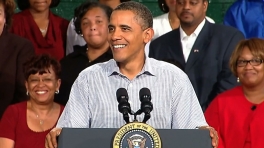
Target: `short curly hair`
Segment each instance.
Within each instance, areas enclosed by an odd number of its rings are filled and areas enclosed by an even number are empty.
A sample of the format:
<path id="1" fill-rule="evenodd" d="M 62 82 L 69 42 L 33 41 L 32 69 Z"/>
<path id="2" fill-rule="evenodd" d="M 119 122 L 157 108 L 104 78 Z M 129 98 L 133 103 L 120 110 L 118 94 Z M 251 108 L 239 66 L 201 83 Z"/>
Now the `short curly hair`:
<path id="1" fill-rule="evenodd" d="M 98 2 L 85 2 L 83 3 L 82 3 L 79 7 L 75 8 L 74 15 L 73 23 L 74 21 L 75 30 L 77 34 L 82 34 L 81 27 L 81 21 L 84 15 L 90 10 L 94 8 L 101 8 L 105 13 L 108 19 L 109 22 L 112 11 L 112 8 L 108 6 L 101 4 Z"/>
<path id="2" fill-rule="evenodd" d="M 28 79 L 31 74 L 37 74 L 37 73 L 41 74 L 49 72 L 50 71 L 46 71 L 51 67 L 55 73 L 56 79 L 59 79 L 61 70 L 61 66 L 59 62 L 59 61 L 47 54 L 39 54 L 41 55 L 36 55 L 32 57 L 27 61 L 23 64 L 23 71 L 25 80 L 29 80 Z"/>
<path id="3" fill-rule="evenodd" d="M 4 8 L 6 23 L 6 27 L 9 28 L 11 27 L 12 21 L 12 17 L 15 11 L 16 5 L 14 1 L 12 0 L 0 0 L 0 4 L 2 4 Z"/>
<path id="4" fill-rule="evenodd" d="M 29 0 L 16 0 L 18 7 L 20 10 L 24 10 L 30 8 L 30 5 Z M 60 1 L 61 0 L 51 0 L 50 8 L 57 7 L 59 5 Z"/>

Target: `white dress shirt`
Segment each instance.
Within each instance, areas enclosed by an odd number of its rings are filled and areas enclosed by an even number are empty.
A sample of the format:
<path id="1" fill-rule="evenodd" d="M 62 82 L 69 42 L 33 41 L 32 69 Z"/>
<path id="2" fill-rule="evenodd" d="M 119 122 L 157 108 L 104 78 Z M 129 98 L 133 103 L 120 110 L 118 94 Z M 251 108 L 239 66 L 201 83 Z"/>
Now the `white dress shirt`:
<path id="1" fill-rule="evenodd" d="M 189 55 L 195 41 L 196 41 L 197 37 L 202 29 L 205 23 L 205 18 L 198 26 L 192 34 L 188 36 L 181 27 L 181 25 L 179 29 L 180 31 L 180 35 L 182 47 L 183 54 L 186 62 L 187 62 Z"/>

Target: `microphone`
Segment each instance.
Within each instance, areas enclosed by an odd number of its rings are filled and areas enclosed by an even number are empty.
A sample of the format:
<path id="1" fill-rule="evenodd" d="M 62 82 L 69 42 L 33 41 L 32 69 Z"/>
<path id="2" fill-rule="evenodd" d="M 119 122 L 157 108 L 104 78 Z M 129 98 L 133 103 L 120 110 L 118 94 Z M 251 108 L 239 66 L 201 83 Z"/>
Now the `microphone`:
<path id="1" fill-rule="evenodd" d="M 147 88 L 142 88 L 139 93 L 139 97 L 141 102 L 141 105 L 140 112 L 144 112 L 145 114 L 143 121 L 143 123 L 146 123 L 148 119 L 149 121 L 150 117 L 150 113 L 153 109 L 153 105 L 151 101 L 151 94 L 149 89 Z"/>
<path id="2" fill-rule="evenodd" d="M 129 117 L 128 113 L 131 114 L 132 114 L 131 112 L 131 108 L 129 103 L 128 100 L 129 97 L 128 96 L 127 90 L 124 88 L 119 88 L 116 93 L 117 101 L 119 102 L 118 107 L 119 112 L 123 114 L 123 119 L 127 122 L 125 123 L 129 123 Z"/>
<path id="3" fill-rule="evenodd" d="M 252 112 L 253 111 L 258 107 L 255 105 L 253 105 L 251 108 Z"/>

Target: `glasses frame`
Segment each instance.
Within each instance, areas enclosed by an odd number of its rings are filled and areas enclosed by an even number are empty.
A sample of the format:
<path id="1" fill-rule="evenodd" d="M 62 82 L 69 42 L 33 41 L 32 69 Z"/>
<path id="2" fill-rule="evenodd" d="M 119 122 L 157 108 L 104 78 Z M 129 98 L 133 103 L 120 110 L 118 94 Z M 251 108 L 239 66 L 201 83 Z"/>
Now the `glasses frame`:
<path id="1" fill-rule="evenodd" d="M 237 67 L 244 67 L 247 66 L 248 62 L 251 66 L 258 66 L 261 65 L 264 62 L 264 60 L 261 59 L 251 59 L 251 60 L 238 60 L 236 62 Z M 256 64 L 253 64 L 253 61 L 259 60 L 261 62 Z M 240 65 L 238 64 L 238 61 L 243 61 L 243 63 L 242 63 L 243 65 Z M 245 62 L 247 62 L 245 63 Z M 245 65 L 244 65 L 245 64 Z"/>

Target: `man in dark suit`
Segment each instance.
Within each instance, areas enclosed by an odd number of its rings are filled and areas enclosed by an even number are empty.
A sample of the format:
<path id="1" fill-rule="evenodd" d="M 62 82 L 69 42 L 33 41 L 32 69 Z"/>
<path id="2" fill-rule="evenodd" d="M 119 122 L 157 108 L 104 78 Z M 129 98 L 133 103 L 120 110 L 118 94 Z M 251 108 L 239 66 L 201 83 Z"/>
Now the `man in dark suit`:
<path id="1" fill-rule="evenodd" d="M 180 63 L 186 73 L 191 81 L 203 110 L 205 110 L 209 104 L 217 94 L 233 87 L 238 84 L 235 77 L 231 72 L 229 68 L 229 58 L 236 45 L 240 40 L 244 39 L 243 34 L 237 30 L 233 28 L 221 25 L 209 23 L 205 18 L 208 2 L 207 0 L 176 0 L 176 13 L 180 20 L 180 27 L 162 36 L 151 42 L 149 56 L 159 60 L 175 60 Z"/>

